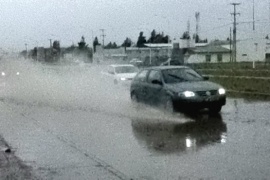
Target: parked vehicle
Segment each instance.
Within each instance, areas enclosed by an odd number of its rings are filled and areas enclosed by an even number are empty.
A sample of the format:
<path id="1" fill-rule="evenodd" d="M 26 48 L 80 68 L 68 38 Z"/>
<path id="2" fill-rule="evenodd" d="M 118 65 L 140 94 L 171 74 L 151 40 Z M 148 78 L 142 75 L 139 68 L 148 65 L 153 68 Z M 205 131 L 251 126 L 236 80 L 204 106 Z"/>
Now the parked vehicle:
<path id="1" fill-rule="evenodd" d="M 132 59 L 129 63 L 135 66 L 139 67 L 143 65 L 143 61 L 139 59 L 133 58 L 135 59 Z"/>
<path id="2" fill-rule="evenodd" d="M 125 83 L 125 84 L 130 83 L 133 78 L 134 78 L 138 71 L 138 68 L 133 65 L 127 64 L 114 64 L 109 66 L 107 72 L 103 73 L 106 74 L 112 80 L 114 84 Z"/>
<path id="3" fill-rule="evenodd" d="M 222 86 L 207 80 L 208 78 L 203 77 L 191 68 L 184 66 L 160 66 L 158 67 L 153 67 L 144 69 L 140 71 L 132 81 L 130 91 L 131 99 L 136 102 L 141 102 L 153 105 L 162 107 L 169 111 L 173 112 L 177 110 L 188 110 L 195 111 L 201 109 L 208 108 L 212 112 L 216 113 L 221 112 L 222 106 L 226 104 L 226 94 L 225 90 Z"/>

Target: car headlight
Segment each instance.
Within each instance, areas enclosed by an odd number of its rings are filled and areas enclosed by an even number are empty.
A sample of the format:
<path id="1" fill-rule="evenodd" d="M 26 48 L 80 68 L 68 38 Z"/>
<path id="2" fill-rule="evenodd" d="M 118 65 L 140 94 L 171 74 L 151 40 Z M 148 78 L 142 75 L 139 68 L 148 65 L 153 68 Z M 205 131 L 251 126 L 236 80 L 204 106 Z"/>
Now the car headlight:
<path id="1" fill-rule="evenodd" d="M 125 81 L 127 79 L 125 78 L 120 78 L 120 80 Z"/>
<path id="2" fill-rule="evenodd" d="M 226 93 L 225 89 L 221 88 L 218 90 L 218 91 L 220 95 L 224 95 Z"/>
<path id="3" fill-rule="evenodd" d="M 19 71 L 18 73 L 17 71 L 16 75 L 20 75 Z"/>
<path id="4" fill-rule="evenodd" d="M 185 91 L 181 93 L 179 93 L 179 96 L 192 97 L 196 96 L 195 95 L 195 93 L 191 91 Z"/>
<path id="5" fill-rule="evenodd" d="M 1 75 L 4 76 L 6 75 L 5 72 L 2 72 Z"/>

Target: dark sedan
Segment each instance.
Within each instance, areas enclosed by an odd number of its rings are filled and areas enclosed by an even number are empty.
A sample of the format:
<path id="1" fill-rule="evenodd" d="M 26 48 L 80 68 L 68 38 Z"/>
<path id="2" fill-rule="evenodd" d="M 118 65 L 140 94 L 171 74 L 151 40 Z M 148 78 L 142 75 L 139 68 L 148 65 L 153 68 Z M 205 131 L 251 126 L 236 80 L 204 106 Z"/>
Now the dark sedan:
<path id="1" fill-rule="evenodd" d="M 131 99 L 136 102 L 142 102 L 148 104 L 162 107 L 171 112 L 178 110 L 189 110 L 193 111 L 201 109 L 208 108 L 212 112 L 216 113 L 221 112 L 222 106 L 226 104 L 226 91 L 222 86 L 212 82 L 208 81 L 207 78 L 203 77 L 191 68 L 184 66 L 161 66 L 157 67 L 153 67 L 141 70 L 135 77 L 132 82 L 130 90 Z"/>

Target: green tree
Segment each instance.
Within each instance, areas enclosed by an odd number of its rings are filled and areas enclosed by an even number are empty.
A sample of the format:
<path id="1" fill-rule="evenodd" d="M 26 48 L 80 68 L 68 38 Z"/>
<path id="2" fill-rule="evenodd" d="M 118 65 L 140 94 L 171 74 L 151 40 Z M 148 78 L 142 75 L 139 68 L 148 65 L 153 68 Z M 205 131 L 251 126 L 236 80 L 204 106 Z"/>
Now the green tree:
<path id="1" fill-rule="evenodd" d="M 127 37 L 124 42 L 123 42 L 121 46 L 124 47 L 125 47 L 125 51 L 126 51 L 126 47 L 131 47 L 132 42 L 130 38 Z"/>
<path id="2" fill-rule="evenodd" d="M 112 44 L 112 48 L 116 49 L 118 47 L 116 43 L 115 42 Z"/>
<path id="3" fill-rule="evenodd" d="M 100 44 L 97 37 L 96 36 L 93 42 L 94 52 L 96 52 L 96 46 L 100 45 Z"/>
<path id="4" fill-rule="evenodd" d="M 202 39 L 198 36 L 200 35 L 194 34 L 193 37 L 194 40 L 195 38 L 195 43 L 206 43 L 209 41 L 206 39 Z"/>
<path id="5" fill-rule="evenodd" d="M 151 32 L 151 36 L 148 40 L 148 43 L 154 43 L 154 42 L 156 38 L 156 33 L 155 29 Z"/>
<path id="6" fill-rule="evenodd" d="M 78 48 L 81 50 L 87 49 L 88 45 L 86 45 L 85 39 L 83 35 L 81 38 L 81 40 L 78 44 Z"/>
<path id="7" fill-rule="evenodd" d="M 144 43 L 145 44 L 146 43 L 146 39 L 144 35 L 143 37 L 143 32 L 140 32 L 137 43 L 137 47 L 145 47 Z"/>
<path id="8" fill-rule="evenodd" d="M 93 55 L 92 48 L 90 48 L 89 49 L 88 44 L 86 44 L 84 36 L 82 36 L 80 42 L 78 42 L 78 48 L 74 50 L 76 51 L 74 52 L 76 56 L 83 58 L 84 61 L 87 62 L 92 62 L 93 60 Z"/>
<path id="9" fill-rule="evenodd" d="M 53 49 L 60 50 L 60 42 L 58 41 L 54 41 L 53 44 Z"/>
<path id="10" fill-rule="evenodd" d="M 110 42 L 103 48 L 108 49 L 116 49 L 118 47 L 116 43 L 115 42 L 111 43 L 113 42 Z"/>
<path id="11" fill-rule="evenodd" d="M 165 37 L 163 32 L 160 34 L 159 32 L 158 35 L 154 29 L 151 33 L 151 37 L 149 38 L 147 42 L 150 43 L 168 43 L 169 39 L 169 37 L 167 34 Z"/>
<path id="12" fill-rule="evenodd" d="M 110 42 L 103 48 L 106 49 L 111 49 L 112 47 L 112 43 Z"/>
<path id="13" fill-rule="evenodd" d="M 182 36 L 181 39 L 190 39 L 190 35 L 188 31 L 185 31 Z"/>

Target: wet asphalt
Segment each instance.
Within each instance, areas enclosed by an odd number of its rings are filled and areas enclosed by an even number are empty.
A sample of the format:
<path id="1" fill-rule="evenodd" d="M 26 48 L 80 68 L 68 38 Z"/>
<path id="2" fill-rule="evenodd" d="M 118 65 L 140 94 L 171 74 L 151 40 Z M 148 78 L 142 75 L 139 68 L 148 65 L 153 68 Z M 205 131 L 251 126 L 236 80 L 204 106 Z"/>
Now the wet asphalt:
<path id="1" fill-rule="evenodd" d="M 182 113 L 171 115 L 150 107 L 144 106 L 137 108 L 130 103 L 128 89 L 122 88 L 113 92 L 116 98 L 110 99 L 105 95 L 98 98 L 102 104 L 98 107 L 96 103 L 86 104 L 83 100 L 78 103 L 52 103 L 21 100 L 11 96 L 2 96 L 0 103 L 0 131 L 18 156 L 28 165 L 32 166 L 37 175 L 45 179 L 169 179 L 268 179 L 270 175 L 270 119 L 270 102 L 250 101 L 243 99 L 229 99 L 219 115 L 211 115 L 206 111 L 186 114 Z"/>

